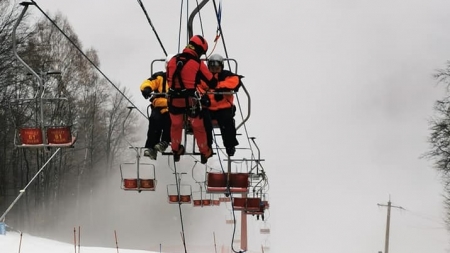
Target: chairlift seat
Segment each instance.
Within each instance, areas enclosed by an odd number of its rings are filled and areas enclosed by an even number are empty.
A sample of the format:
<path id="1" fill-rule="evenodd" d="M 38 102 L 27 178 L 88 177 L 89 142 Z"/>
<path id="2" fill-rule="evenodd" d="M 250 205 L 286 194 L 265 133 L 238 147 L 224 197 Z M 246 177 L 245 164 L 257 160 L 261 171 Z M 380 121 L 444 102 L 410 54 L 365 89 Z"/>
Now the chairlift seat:
<path id="1" fill-rule="evenodd" d="M 263 201 L 261 200 L 259 205 L 259 209 L 258 210 L 254 209 L 247 210 L 247 213 L 253 215 L 263 215 L 265 210 L 269 208 L 269 202 L 267 201 Z"/>
<path id="2" fill-rule="evenodd" d="M 249 187 L 249 183 L 248 178 L 249 177 L 248 173 L 233 173 L 230 175 L 230 179 L 232 183 L 231 187 L 238 188 L 246 189 Z"/>
<path id="3" fill-rule="evenodd" d="M 43 144 L 43 139 L 42 132 L 41 128 L 21 128 L 19 132 L 20 134 L 20 138 L 22 145 L 36 145 Z"/>
<path id="4" fill-rule="evenodd" d="M 129 178 L 125 178 L 127 179 L 123 179 L 123 187 L 121 187 L 125 190 L 148 191 L 154 191 L 155 189 L 156 183 L 154 179 L 145 179 Z"/>
<path id="5" fill-rule="evenodd" d="M 192 199 L 192 189 L 190 185 L 184 184 L 180 184 L 178 187 L 177 184 L 169 184 L 171 185 L 167 185 L 167 190 L 168 202 L 171 204 L 175 204 L 179 203 L 183 204 L 187 204 L 191 203 Z"/>
<path id="6" fill-rule="evenodd" d="M 208 177 L 207 180 L 208 184 L 208 188 L 218 188 L 225 187 L 226 185 L 227 177 L 226 179 L 226 174 L 222 173 L 208 173 Z"/>
<path id="7" fill-rule="evenodd" d="M 121 183 L 121 188 L 125 190 L 133 190 L 141 192 L 142 191 L 154 191 L 156 187 L 157 181 L 155 175 L 155 168 L 153 164 L 141 163 L 138 164 L 134 163 L 123 163 L 120 165 Z M 136 166 L 141 165 L 141 173 L 138 172 L 139 167 Z"/>
<path id="8" fill-rule="evenodd" d="M 178 195 L 169 195 L 168 198 L 169 203 L 178 203 L 179 201 Z"/>
<path id="9" fill-rule="evenodd" d="M 169 195 L 168 198 L 169 203 L 171 204 L 175 204 L 179 203 L 186 204 L 191 203 L 191 196 L 189 195 L 180 195 L 180 199 L 178 195 Z"/>
<path id="10" fill-rule="evenodd" d="M 259 198 L 247 198 L 247 205 L 246 210 L 249 211 L 259 211 L 261 208 L 261 199 Z"/>
<path id="11" fill-rule="evenodd" d="M 225 193 L 227 190 L 227 179 L 228 173 L 215 173 L 209 172 L 207 178 L 207 193 Z M 248 178 L 248 173 L 230 173 L 229 178 L 229 188 L 230 192 L 237 193 L 244 193 L 248 192 L 249 183 Z"/>
<path id="12" fill-rule="evenodd" d="M 219 197 L 219 201 L 222 202 L 231 202 L 231 198 L 229 197 Z"/>
<path id="13" fill-rule="evenodd" d="M 71 137 L 71 141 L 67 143 L 63 143 L 59 144 L 50 143 L 46 146 L 53 147 L 73 147 L 74 142 L 75 144 L 76 138 L 77 137 L 73 136 Z"/>
<path id="14" fill-rule="evenodd" d="M 156 183 L 154 179 L 141 179 L 140 182 L 140 186 L 142 189 L 143 190 L 155 190 L 155 187 Z"/>
<path id="15" fill-rule="evenodd" d="M 212 201 L 209 199 L 194 199 L 193 202 L 193 206 L 197 207 L 210 206 L 212 205 Z"/>
<path id="16" fill-rule="evenodd" d="M 261 199 L 259 198 L 239 198 L 235 197 L 234 199 L 233 197 L 233 204 L 234 210 L 246 211 L 250 213 L 260 211 Z"/>
<path id="17" fill-rule="evenodd" d="M 191 203 L 191 195 L 181 195 L 180 197 L 180 201 L 183 203 Z"/>
<path id="18" fill-rule="evenodd" d="M 49 145 L 54 144 L 67 144 L 71 143 L 73 139 L 72 136 L 70 127 L 66 126 L 59 126 L 57 127 L 48 127 L 47 130 L 47 137 L 48 143 Z"/>
<path id="19" fill-rule="evenodd" d="M 203 199 L 202 201 L 202 205 L 205 206 L 211 206 L 212 205 L 212 201 L 209 199 Z"/>
<path id="20" fill-rule="evenodd" d="M 125 190 L 133 190 L 137 189 L 138 184 L 138 180 L 136 179 L 123 179 L 123 186 Z"/>

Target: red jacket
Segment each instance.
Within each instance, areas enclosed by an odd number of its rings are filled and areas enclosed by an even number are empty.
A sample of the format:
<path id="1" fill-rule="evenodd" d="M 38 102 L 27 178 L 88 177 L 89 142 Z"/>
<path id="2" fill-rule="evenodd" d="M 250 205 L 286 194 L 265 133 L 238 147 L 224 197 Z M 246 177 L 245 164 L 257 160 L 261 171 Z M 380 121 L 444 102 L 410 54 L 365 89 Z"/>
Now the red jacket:
<path id="1" fill-rule="evenodd" d="M 185 48 L 182 53 L 175 56 L 168 62 L 166 71 L 167 75 L 167 80 L 169 88 L 174 89 L 182 89 L 195 90 L 200 83 L 200 81 L 204 81 L 208 87 L 215 87 L 217 81 L 204 63 L 202 63 L 197 55 L 193 49 Z M 183 83 L 184 87 L 182 87 L 175 72 L 177 68 L 177 62 L 182 61 L 185 62 L 179 73 Z"/>

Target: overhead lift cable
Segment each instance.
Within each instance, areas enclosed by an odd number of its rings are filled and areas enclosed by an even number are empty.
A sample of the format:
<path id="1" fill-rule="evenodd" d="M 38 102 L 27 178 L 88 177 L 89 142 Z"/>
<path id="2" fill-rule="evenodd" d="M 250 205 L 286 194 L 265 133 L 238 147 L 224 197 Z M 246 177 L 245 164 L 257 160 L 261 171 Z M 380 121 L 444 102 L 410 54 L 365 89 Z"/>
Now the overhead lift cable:
<path id="1" fill-rule="evenodd" d="M 174 170 L 176 185 L 178 197 L 178 205 L 180 218 L 181 228 L 181 234 L 184 250 L 185 253 L 187 253 L 187 248 L 186 244 L 184 226 L 183 215 L 181 205 L 180 191 L 181 183 L 181 178 L 179 178 L 176 165 L 174 160 Z M 142 9 L 144 13 L 158 40 L 164 52 L 165 56 L 167 56 L 167 53 L 149 17 L 142 2 L 138 0 L 138 2 Z M 182 12 L 181 10 L 180 17 L 180 29 L 181 27 L 181 20 Z M 182 0 L 181 6 L 183 5 L 183 1 Z M 179 33 L 180 35 L 180 30 Z"/>
<path id="2" fill-rule="evenodd" d="M 96 70 L 114 87 L 127 101 L 131 104 L 145 117 L 147 116 L 140 110 L 137 107 L 111 80 L 107 77 L 91 59 L 81 50 L 79 46 L 75 44 L 67 34 L 49 17 L 38 5 L 34 0 L 31 0 L 31 1 L 47 19 L 62 33 L 64 37 L 66 37 L 73 46 L 81 53 Z"/>
<path id="3" fill-rule="evenodd" d="M 187 249 L 185 237 L 184 224 L 181 206 L 181 190 L 180 192 L 181 184 L 181 178 L 179 178 L 177 170 L 177 168 L 175 160 L 174 161 L 174 170 L 176 185 L 178 197 L 178 205 L 180 218 L 181 226 L 181 230 L 182 239 L 184 250 L 185 253 L 187 253 Z"/>
<path id="4" fill-rule="evenodd" d="M 147 20 L 152 28 L 153 32 L 154 32 L 157 39 L 166 57 L 167 55 L 167 53 L 160 39 L 158 34 L 155 29 L 147 12 L 141 0 L 137 0 L 143 11 L 147 19 Z"/>
<path id="5" fill-rule="evenodd" d="M 176 163 L 174 159 L 175 181 L 176 179 L 177 191 L 179 201 L 178 205 L 180 218 L 182 238 L 183 245 L 185 253 L 187 253 L 187 250 L 185 237 L 184 226 L 183 215 L 181 206 L 180 195 L 180 190 L 181 184 L 178 178 Z M 188 39 L 193 36 L 192 34 L 192 30 L 190 30 L 189 27 L 192 29 L 192 22 L 195 15 L 209 0 L 203 0 L 203 1 L 199 6 L 198 1 L 199 0 L 196 0 L 197 4 L 196 8 L 189 17 L 188 22 Z M 179 37 L 178 39 L 180 44 L 181 37 L 181 29 L 182 11 L 180 13 L 180 19 Z M 181 10 L 182 10 L 183 0 L 181 3 Z M 202 36 L 203 34 L 203 28 L 202 30 Z M 179 51 L 180 49 L 180 45 L 179 46 Z M 200 21 L 201 23 L 201 19 L 200 17 Z"/>
<path id="6" fill-rule="evenodd" d="M 217 8 L 216 1 L 217 0 L 213 0 L 214 10 L 215 10 L 218 26 L 218 35 L 219 33 L 223 44 L 225 55 L 227 59 L 229 58 L 224 36 L 221 24 L 222 8 L 221 1 L 219 4 L 219 8 Z M 253 157 L 253 151 L 252 146 L 248 137 L 249 137 L 248 131 L 245 124 L 250 114 L 249 112 L 247 118 L 243 119 L 242 118 L 242 123 L 237 126 L 236 130 L 243 126 L 252 155 Z M 252 97 L 248 96 L 248 112 L 252 111 L 251 110 L 251 98 Z M 248 94 L 248 90 L 246 89 L 245 85 L 240 86 L 244 91 L 244 92 Z M 241 103 L 240 102 L 238 94 L 236 92 L 236 98 L 238 102 L 239 105 Z M 239 106 L 240 115 L 242 116 L 243 115 L 242 108 Z M 229 60 L 228 62 L 227 60 L 228 68 L 231 69 L 231 65 Z"/>

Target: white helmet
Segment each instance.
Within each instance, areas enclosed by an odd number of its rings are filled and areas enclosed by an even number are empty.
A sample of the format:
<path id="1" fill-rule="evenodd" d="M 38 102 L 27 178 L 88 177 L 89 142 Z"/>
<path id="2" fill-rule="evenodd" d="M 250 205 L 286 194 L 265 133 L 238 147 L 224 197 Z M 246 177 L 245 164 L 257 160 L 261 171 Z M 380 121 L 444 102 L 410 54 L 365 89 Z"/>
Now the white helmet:
<path id="1" fill-rule="evenodd" d="M 177 54 L 169 54 L 166 56 L 165 62 L 165 66 L 167 69 L 167 66 L 168 62 Z"/>
<path id="2" fill-rule="evenodd" d="M 212 66 L 216 66 L 216 64 L 221 64 L 219 65 L 223 68 L 224 65 L 223 64 L 224 59 L 221 55 L 217 54 L 215 54 L 211 55 L 208 59 L 208 67 Z"/>

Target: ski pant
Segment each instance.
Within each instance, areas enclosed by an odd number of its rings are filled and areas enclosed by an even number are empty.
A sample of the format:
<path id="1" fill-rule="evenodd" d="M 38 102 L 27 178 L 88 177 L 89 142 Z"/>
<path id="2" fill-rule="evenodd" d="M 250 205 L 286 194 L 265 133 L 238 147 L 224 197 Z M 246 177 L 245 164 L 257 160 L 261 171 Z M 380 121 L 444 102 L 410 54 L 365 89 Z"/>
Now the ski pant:
<path id="1" fill-rule="evenodd" d="M 152 148 L 161 141 L 166 141 L 168 144 L 171 140 L 171 121 L 170 117 L 169 112 L 160 113 L 162 108 L 158 108 L 152 107 L 151 114 L 149 118 L 149 125 L 147 135 L 147 139 L 145 144 L 145 148 Z"/>
<path id="2" fill-rule="evenodd" d="M 235 111 L 235 107 L 226 108 L 215 110 L 209 110 L 209 116 L 210 128 L 212 131 L 212 125 L 211 121 L 216 119 L 220 129 L 221 133 L 223 142 L 223 144 L 227 149 L 232 148 L 238 145 L 239 143 L 236 137 L 236 130 L 234 117 Z M 212 139 L 212 133 L 211 135 L 211 141 Z"/>
<path id="3" fill-rule="evenodd" d="M 201 113 L 203 118 L 205 130 L 206 131 L 207 141 L 208 147 L 212 149 L 213 139 L 213 128 L 212 121 L 210 113 L 210 111 L 206 109 L 203 109 Z"/>
<path id="4" fill-rule="evenodd" d="M 204 125 L 203 119 L 200 114 L 195 117 L 188 116 L 187 118 L 192 126 L 193 134 L 197 142 L 197 145 L 201 154 L 208 154 L 209 149 L 207 141 L 207 137 Z M 178 114 L 170 113 L 171 123 L 171 146 L 173 151 L 178 151 L 180 145 L 182 140 L 182 132 L 184 124 L 184 114 Z"/>

